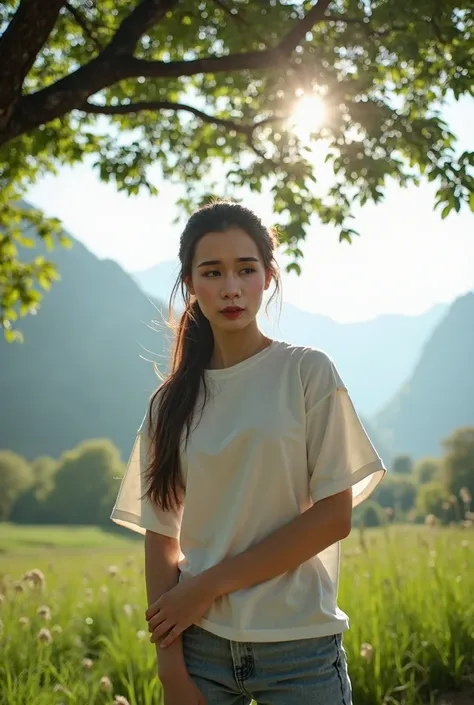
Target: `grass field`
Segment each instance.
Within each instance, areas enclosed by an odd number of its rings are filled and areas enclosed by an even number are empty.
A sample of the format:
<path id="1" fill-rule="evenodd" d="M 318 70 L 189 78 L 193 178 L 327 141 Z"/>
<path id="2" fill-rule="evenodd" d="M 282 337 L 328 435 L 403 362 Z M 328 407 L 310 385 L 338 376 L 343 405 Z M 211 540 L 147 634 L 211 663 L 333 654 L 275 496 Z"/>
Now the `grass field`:
<path id="1" fill-rule="evenodd" d="M 91 528 L 51 527 L 22 527 L 0 523 L 0 705 L 56 705 L 74 703 L 81 705 L 158 705 L 161 701 L 159 683 L 156 677 L 154 649 L 149 643 L 143 615 L 145 606 L 142 543 Z M 470 704 L 474 681 L 474 532 L 468 530 L 404 527 L 367 532 L 363 544 L 356 530 L 345 544 L 339 605 L 351 616 L 351 630 L 344 636 L 354 693 L 354 705 L 451 703 Z M 45 586 L 35 585 L 23 579 L 26 572 L 38 568 L 45 576 Z"/>

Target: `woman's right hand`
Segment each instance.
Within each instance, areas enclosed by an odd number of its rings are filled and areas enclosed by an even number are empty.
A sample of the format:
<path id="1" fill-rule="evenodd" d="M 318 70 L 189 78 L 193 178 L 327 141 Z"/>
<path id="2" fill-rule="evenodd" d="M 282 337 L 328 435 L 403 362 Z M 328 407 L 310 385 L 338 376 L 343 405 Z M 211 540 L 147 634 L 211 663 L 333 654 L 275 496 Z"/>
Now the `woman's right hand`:
<path id="1" fill-rule="evenodd" d="M 188 673 L 187 672 L 178 678 L 169 679 L 162 683 L 163 693 L 163 705 L 206 705 L 206 701 L 203 695 Z"/>

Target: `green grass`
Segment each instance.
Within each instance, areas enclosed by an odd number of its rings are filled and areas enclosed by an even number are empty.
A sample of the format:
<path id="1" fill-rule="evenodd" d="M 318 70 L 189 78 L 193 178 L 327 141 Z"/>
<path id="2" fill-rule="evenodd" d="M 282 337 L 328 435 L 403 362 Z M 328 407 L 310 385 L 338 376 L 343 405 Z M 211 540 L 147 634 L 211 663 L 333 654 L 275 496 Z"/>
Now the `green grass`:
<path id="1" fill-rule="evenodd" d="M 92 705 L 110 705 L 117 694 L 125 696 L 131 705 L 160 705 L 160 687 L 156 675 L 154 648 L 148 642 L 143 615 L 145 604 L 142 542 L 84 527 L 23 527 L 0 524 L 0 591 L 5 595 L 0 611 L 4 631 L 0 634 L 0 703 L 8 705 L 74 703 Z M 411 705 L 434 702 L 438 692 L 469 690 L 474 683 L 474 533 L 457 529 L 430 529 L 409 527 L 367 532 L 364 546 L 356 530 L 345 544 L 339 604 L 351 617 L 351 630 L 344 636 L 356 705 L 398 704 Z M 47 576 L 44 592 L 30 588 L 15 593 L 14 581 L 20 581 L 26 571 L 37 567 Z M 52 644 L 40 643 L 37 636 L 42 626 L 52 631 Z M 113 685 L 113 693 L 103 692 L 99 686 L 101 676 L 109 677 Z M 368 661 L 360 651 L 364 642 L 373 646 L 373 657 Z M 50 608 L 51 620 L 47 620 L 36 612 L 43 604 Z"/>

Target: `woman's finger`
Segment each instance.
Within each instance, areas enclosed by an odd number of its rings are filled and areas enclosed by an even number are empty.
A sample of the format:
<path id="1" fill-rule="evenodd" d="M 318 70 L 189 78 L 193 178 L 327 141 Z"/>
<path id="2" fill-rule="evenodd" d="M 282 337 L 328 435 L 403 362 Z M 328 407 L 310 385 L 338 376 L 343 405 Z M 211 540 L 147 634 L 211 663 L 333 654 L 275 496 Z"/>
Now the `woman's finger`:
<path id="1" fill-rule="evenodd" d="M 179 625 L 175 625 L 168 635 L 163 640 L 160 645 L 160 648 L 166 648 L 172 644 L 182 633 L 184 631 Z"/>
<path id="2" fill-rule="evenodd" d="M 154 615 L 156 615 L 160 608 L 160 603 L 159 605 L 160 600 L 157 600 L 157 601 L 148 607 L 145 613 L 145 617 L 147 621 L 151 619 Z"/>
<path id="3" fill-rule="evenodd" d="M 148 628 L 149 632 L 153 632 L 154 629 L 160 624 L 164 621 L 166 620 L 166 618 L 163 612 L 159 611 L 157 614 L 148 621 Z"/>
<path id="4" fill-rule="evenodd" d="M 152 634 L 150 641 L 154 643 L 156 642 L 163 636 L 172 629 L 175 625 L 169 621 L 165 621 L 158 625 L 155 629 Z"/>

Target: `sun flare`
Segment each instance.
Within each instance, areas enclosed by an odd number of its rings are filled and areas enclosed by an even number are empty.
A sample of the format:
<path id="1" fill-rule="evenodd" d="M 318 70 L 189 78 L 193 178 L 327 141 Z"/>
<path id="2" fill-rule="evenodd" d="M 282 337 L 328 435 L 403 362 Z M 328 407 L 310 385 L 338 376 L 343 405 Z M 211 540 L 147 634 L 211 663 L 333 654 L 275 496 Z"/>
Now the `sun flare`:
<path id="1" fill-rule="evenodd" d="M 292 129 L 299 139 L 304 140 L 308 138 L 311 133 L 317 131 L 322 125 L 326 116 L 325 104 L 322 98 L 314 95 L 304 95 L 299 98 L 289 119 L 289 123 Z"/>

